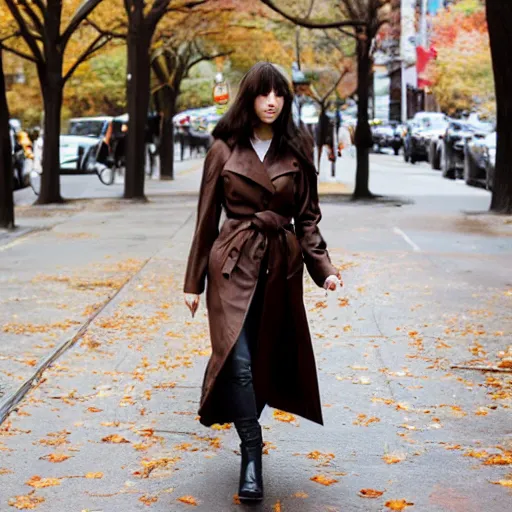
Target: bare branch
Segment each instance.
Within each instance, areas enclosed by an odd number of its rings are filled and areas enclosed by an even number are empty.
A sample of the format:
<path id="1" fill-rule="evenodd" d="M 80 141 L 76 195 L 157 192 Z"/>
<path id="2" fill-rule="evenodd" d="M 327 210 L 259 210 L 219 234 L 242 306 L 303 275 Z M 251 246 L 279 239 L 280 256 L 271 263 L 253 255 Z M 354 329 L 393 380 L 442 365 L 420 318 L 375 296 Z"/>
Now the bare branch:
<path id="1" fill-rule="evenodd" d="M 28 4 L 27 0 L 18 0 L 18 4 L 23 8 L 27 15 L 33 23 L 36 30 L 41 36 L 44 34 L 44 26 L 42 22 L 35 12 L 32 8 L 32 6 Z"/>
<path id="2" fill-rule="evenodd" d="M 66 83 L 67 81 L 73 74 L 79 66 L 87 60 L 95 53 L 109 42 L 111 38 L 102 34 L 100 34 L 91 43 L 76 60 L 75 62 L 67 72 L 63 78 L 63 83 Z"/>
<path id="3" fill-rule="evenodd" d="M 19 50 L 10 47 L 3 44 L 3 42 L 0 42 L 0 47 L 6 51 L 18 56 L 26 60 L 36 63 L 38 63 L 38 62 L 34 57 L 34 56 L 27 54 Z"/>
<path id="4" fill-rule="evenodd" d="M 276 6 L 272 0 L 260 0 L 266 5 L 286 19 L 297 25 L 314 29 L 323 29 L 344 27 L 349 26 L 349 27 L 366 26 L 366 22 L 357 20 L 358 19 L 338 21 L 327 23 L 313 22 L 306 19 L 293 16 L 285 12 L 280 8 Z"/>
<path id="5" fill-rule="evenodd" d="M 64 47 L 66 46 L 70 38 L 75 31 L 78 27 L 93 11 L 99 4 L 103 0 L 85 0 L 75 12 L 67 27 L 61 36 L 61 40 Z"/>
<path id="6" fill-rule="evenodd" d="M 25 20 L 19 9 L 18 4 L 15 0 L 4 0 L 8 8 L 18 24 L 20 30 L 20 34 L 23 38 L 30 49 L 32 53 L 36 63 L 43 64 L 45 60 L 37 43 L 37 40 L 31 32 L 27 25 Z"/>

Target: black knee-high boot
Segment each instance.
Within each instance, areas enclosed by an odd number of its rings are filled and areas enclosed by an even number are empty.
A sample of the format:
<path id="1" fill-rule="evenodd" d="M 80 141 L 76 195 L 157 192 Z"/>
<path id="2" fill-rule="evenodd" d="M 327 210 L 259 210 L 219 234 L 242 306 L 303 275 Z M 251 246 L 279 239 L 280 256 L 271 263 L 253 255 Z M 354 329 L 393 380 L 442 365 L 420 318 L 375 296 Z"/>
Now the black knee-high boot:
<path id="1" fill-rule="evenodd" d="M 250 419 L 241 419 L 235 421 L 235 426 L 241 440 L 240 448 L 242 457 L 238 498 L 242 500 L 261 500 L 263 497 L 262 460 L 262 453 L 263 443 L 262 439 L 261 426 L 255 417 Z"/>

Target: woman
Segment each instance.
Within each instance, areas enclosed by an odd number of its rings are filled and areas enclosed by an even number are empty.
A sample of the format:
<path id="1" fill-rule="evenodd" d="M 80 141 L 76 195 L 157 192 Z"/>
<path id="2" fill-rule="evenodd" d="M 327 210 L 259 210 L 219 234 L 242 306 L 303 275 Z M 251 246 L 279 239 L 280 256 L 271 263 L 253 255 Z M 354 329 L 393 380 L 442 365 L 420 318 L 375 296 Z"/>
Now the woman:
<path id="1" fill-rule="evenodd" d="M 213 133 L 215 141 L 206 158 L 200 193 L 196 228 L 189 257 L 184 287 L 186 304 L 194 316 L 208 278 L 206 299 L 213 352 L 205 373 L 199 412 L 201 423 L 207 426 L 217 423 L 233 422 L 240 437 L 242 458 L 239 493 L 241 500 L 261 500 L 263 496 L 262 473 L 262 435 L 258 419 L 265 405 L 288 411 L 322 424 L 322 419 L 315 363 L 303 301 L 303 261 L 317 285 L 334 290 L 340 282 L 317 226 L 321 216 L 318 204 L 316 177 L 310 139 L 300 133 L 291 119 L 292 95 L 285 77 L 271 63 L 257 63 L 243 78 L 234 104 L 218 124 Z M 218 226 L 222 208 L 226 217 L 219 234 Z"/>

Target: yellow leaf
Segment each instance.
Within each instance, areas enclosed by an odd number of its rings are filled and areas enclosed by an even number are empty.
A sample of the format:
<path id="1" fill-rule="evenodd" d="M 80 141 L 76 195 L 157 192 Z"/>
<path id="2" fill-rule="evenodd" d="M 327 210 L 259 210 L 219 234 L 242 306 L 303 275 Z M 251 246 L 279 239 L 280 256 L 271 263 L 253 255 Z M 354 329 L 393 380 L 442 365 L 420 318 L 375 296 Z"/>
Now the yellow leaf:
<path id="1" fill-rule="evenodd" d="M 86 410 L 89 412 L 93 413 L 97 413 L 102 412 L 102 409 L 101 409 L 94 407 L 90 407 Z"/>
<path id="2" fill-rule="evenodd" d="M 90 472 L 85 475 L 86 480 L 87 479 L 100 479 L 104 476 L 102 472 Z"/>
<path id="3" fill-rule="evenodd" d="M 228 430 L 231 428 L 231 424 L 227 423 L 223 424 L 214 424 L 209 428 L 212 428 L 214 430 L 219 430 L 217 431 L 224 430 Z"/>
<path id="4" fill-rule="evenodd" d="M 42 488 L 60 485 L 60 479 L 56 478 L 42 478 L 36 475 L 27 480 L 26 484 L 35 488 Z"/>
<path id="5" fill-rule="evenodd" d="M 325 486 L 329 486 L 335 483 L 339 481 L 335 479 L 331 479 L 323 475 L 314 475 L 316 476 L 310 478 L 310 480 L 316 482 Z"/>
<path id="6" fill-rule="evenodd" d="M 272 508 L 273 512 L 282 512 L 281 504 L 279 500 L 272 506 Z"/>
<path id="7" fill-rule="evenodd" d="M 360 496 L 366 498 L 377 498 L 383 495 L 385 493 L 382 491 L 380 491 L 372 489 L 362 489 L 358 492 Z"/>
<path id="8" fill-rule="evenodd" d="M 183 496 L 177 499 L 177 500 L 183 503 L 190 505 L 197 506 L 197 502 L 194 497 L 190 496 Z"/>
<path id="9" fill-rule="evenodd" d="M 501 485 L 507 487 L 512 487 L 512 479 L 506 479 L 508 480 L 503 480 L 495 481 L 491 482 L 494 484 Z"/>
<path id="10" fill-rule="evenodd" d="M 386 454 L 381 458 L 388 464 L 394 464 L 402 462 L 406 458 L 405 455 L 401 454 Z"/>
<path id="11" fill-rule="evenodd" d="M 300 498 L 305 499 L 309 497 L 307 493 L 301 491 L 294 493 L 293 497 L 298 498 Z"/>
<path id="12" fill-rule="evenodd" d="M 385 506 L 391 509 L 392 510 L 399 511 L 403 510 L 407 507 L 412 506 L 415 504 L 402 499 L 400 500 L 391 500 L 385 503 Z"/>

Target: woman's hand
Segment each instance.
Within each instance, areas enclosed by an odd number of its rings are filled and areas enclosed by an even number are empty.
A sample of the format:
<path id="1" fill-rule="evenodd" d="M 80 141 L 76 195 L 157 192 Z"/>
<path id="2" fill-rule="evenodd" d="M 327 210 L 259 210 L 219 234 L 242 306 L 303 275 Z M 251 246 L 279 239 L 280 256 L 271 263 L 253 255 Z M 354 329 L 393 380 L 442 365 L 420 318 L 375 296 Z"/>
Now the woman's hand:
<path id="1" fill-rule="evenodd" d="M 341 278 L 341 274 L 338 273 L 337 275 L 331 275 L 327 277 L 324 283 L 324 288 L 327 290 L 334 291 L 339 287 L 337 286 L 342 287 L 343 283 Z"/>
<path id="2" fill-rule="evenodd" d="M 193 318 L 199 306 L 200 297 L 199 295 L 193 294 L 185 293 L 184 297 L 185 303 L 189 309 L 192 315 Z"/>

